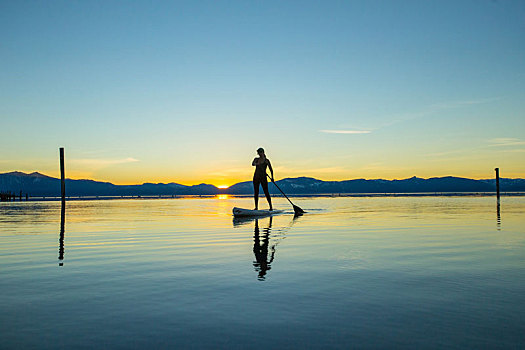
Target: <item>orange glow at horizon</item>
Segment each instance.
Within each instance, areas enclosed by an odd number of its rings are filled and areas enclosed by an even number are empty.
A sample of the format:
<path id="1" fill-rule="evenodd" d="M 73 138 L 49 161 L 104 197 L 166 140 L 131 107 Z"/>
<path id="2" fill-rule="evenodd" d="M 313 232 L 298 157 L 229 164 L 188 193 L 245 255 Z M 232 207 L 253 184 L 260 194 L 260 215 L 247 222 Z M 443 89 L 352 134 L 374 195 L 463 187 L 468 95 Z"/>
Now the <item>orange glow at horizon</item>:
<path id="1" fill-rule="evenodd" d="M 305 176 L 325 181 L 336 181 L 358 179 L 383 179 L 388 180 L 409 178 L 413 176 L 424 178 L 452 176 L 476 179 L 490 179 L 494 177 L 494 167 L 500 167 L 500 176 L 506 178 L 525 178 L 522 163 L 516 162 L 514 158 L 495 160 L 477 160 L 471 163 L 469 169 L 464 169 L 464 159 L 424 166 L 423 160 L 418 159 L 399 164 L 381 163 L 369 164 L 362 162 L 351 168 L 339 167 L 307 167 L 301 164 L 280 162 L 284 165 L 274 165 L 275 176 L 276 180 Z M 115 167 L 94 170 L 81 165 L 66 162 L 66 179 L 87 179 L 104 182 L 108 182 L 118 185 L 134 185 L 146 183 L 176 183 L 188 186 L 202 184 L 210 184 L 224 190 L 237 183 L 244 182 L 252 182 L 252 168 L 248 166 L 244 167 L 218 167 L 211 170 L 198 167 L 194 169 L 160 168 L 147 167 L 137 162 L 131 163 L 132 169 L 122 165 Z M 6 167 L 5 171 L 21 171 L 27 173 L 38 172 L 48 176 L 59 178 L 60 174 L 57 164 L 50 159 L 37 165 Z"/>

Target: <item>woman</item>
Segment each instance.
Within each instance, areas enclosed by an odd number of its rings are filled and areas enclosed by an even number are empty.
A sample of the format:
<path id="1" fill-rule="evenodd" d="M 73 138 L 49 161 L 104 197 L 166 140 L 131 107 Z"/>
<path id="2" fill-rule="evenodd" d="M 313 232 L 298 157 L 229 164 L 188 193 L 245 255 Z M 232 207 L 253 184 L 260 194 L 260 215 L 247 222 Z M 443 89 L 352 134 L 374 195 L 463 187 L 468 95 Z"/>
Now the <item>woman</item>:
<path id="1" fill-rule="evenodd" d="M 266 168 L 268 167 L 270 171 L 271 175 L 271 180 L 273 181 L 274 176 L 272 167 L 269 159 L 265 155 L 263 147 L 257 150 L 259 157 L 254 159 L 252 162 L 252 166 L 256 166 L 253 178 L 255 208 L 255 210 L 259 210 L 258 209 L 259 185 L 262 185 L 266 198 L 269 204 L 270 210 L 273 210 L 271 199 L 268 189 L 268 184 L 266 172 Z"/>

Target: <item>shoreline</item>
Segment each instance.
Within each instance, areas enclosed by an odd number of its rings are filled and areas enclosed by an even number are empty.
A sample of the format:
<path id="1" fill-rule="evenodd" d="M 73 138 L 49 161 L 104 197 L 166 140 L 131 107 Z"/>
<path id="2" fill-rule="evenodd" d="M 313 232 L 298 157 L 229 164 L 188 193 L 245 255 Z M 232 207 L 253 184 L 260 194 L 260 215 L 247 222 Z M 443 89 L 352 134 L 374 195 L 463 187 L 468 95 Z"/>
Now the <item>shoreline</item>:
<path id="1" fill-rule="evenodd" d="M 330 193 L 308 194 L 293 194 L 287 196 L 293 198 L 314 198 L 318 197 L 325 198 L 350 197 L 442 197 L 496 197 L 496 192 L 415 192 L 413 193 Z M 214 195 L 164 195 L 126 196 L 66 196 L 66 201 L 111 200 L 126 200 L 133 199 L 137 200 L 166 199 L 187 199 L 194 198 L 205 199 L 216 198 L 220 199 L 235 198 L 252 198 L 254 194 L 218 194 Z M 23 202 L 54 201 L 61 201 L 61 196 L 31 196 L 26 200 L 25 198 L 8 201 L 3 201 L 0 203 Z M 500 197 L 520 197 L 525 196 L 525 192 L 501 192 Z M 272 194 L 272 197 L 281 198 L 285 198 L 280 194 Z"/>

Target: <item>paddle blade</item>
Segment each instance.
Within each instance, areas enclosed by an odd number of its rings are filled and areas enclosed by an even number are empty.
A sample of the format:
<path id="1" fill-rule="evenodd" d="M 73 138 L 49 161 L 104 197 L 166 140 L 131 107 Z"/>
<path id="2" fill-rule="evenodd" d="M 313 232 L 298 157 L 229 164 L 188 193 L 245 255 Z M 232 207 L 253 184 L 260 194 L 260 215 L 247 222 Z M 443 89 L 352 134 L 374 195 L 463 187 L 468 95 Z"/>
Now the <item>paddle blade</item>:
<path id="1" fill-rule="evenodd" d="M 293 208 L 296 215 L 299 215 L 305 213 L 304 210 L 303 210 L 299 207 L 295 205 L 293 205 Z"/>

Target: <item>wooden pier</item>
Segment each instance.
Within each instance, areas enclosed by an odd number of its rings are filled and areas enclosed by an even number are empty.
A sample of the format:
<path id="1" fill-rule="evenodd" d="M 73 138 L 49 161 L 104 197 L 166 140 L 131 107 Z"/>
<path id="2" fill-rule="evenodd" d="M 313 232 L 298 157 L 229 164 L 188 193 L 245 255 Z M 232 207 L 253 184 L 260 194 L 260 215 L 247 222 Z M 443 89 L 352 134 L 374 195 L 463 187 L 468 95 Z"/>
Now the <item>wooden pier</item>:
<path id="1" fill-rule="evenodd" d="M 0 192 L 0 201 L 4 202 L 5 201 L 16 201 L 17 199 L 20 201 L 22 201 L 24 196 L 23 192 L 21 189 L 20 192 L 18 194 L 14 192 L 9 191 L 5 192 Z M 29 197 L 29 196 L 26 192 L 25 194 L 25 200 L 28 201 Z"/>

